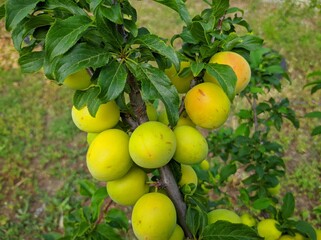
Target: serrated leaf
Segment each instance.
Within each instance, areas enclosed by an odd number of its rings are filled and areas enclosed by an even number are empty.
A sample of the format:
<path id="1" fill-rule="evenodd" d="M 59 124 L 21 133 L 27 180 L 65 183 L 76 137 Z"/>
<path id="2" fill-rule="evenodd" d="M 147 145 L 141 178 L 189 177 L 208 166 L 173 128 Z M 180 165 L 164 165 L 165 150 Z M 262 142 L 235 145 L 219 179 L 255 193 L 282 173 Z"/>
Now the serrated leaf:
<path id="1" fill-rule="evenodd" d="M 154 0 L 154 1 L 164 5 L 172 9 L 178 13 L 179 14 L 181 18 L 187 25 L 191 23 L 191 19 L 187 8 L 184 0 Z"/>
<path id="2" fill-rule="evenodd" d="M 45 46 L 46 52 L 50 61 L 57 56 L 61 55 L 68 51 L 72 47 L 73 47 L 90 25 L 92 23 L 91 19 L 85 16 L 73 16 L 66 19 L 62 20 L 57 19 L 55 23 L 51 26 L 47 34 L 45 42 Z"/>
<path id="3" fill-rule="evenodd" d="M 186 221 L 187 225 L 191 232 L 192 232 L 193 236 L 197 236 L 198 234 L 202 234 L 203 231 L 208 222 L 207 213 L 203 211 L 202 210 L 201 208 L 197 206 L 193 206 L 189 205 L 186 212 Z"/>
<path id="4" fill-rule="evenodd" d="M 45 8 L 48 9 L 55 9 L 60 8 L 58 9 L 63 9 L 66 11 L 70 12 L 71 15 L 82 15 L 86 16 L 87 15 L 85 11 L 81 8 L 72 0 L 46 0 L 45 3 Z"/>
<path id="5" fill-rule="evenodd" d="M 190 32 L 194 38 L 198 41 L 205 42 L 203 43 L 209 44 L 211 39 L 210 35 L 208 35 L 203 22 L 199 21 L 194 21 L 189 27 Z"/>
<path id="6" fill-rule="evenodd" d="M 179 69 L 179 59 L 175 51 L 172 47 L 167 45 L 162 39 L 155 35 L 151 34 L 147 34 L 139 36 L 134 40 L 134 43 L 139 44 L 140 44 L 165 57 L 169 59 L 174 65 L 176 69 Z"/>
<path id="7" fill-rule="evenodd" d="M 203 69 L 204 69 L 205 65 L 203 62 L 192 62 L 191 66 L 191 70 L 192 72 L 194 77 L 198 76 Z"/>
<path id="8" fill-rule="evenodd" d="M 100 224 L 95 228 L 95 232 L 96 232 L 100 235 L 101 239 L 115 240 L 119 240 L 123 238 L 122 237 L 118 235 L 112 227 L 106 224 Z"/>
<path id="9" fill-rule="evenodd" d="M 208 74 L 212 75 L 218 82 L 230 100 L 232 102 L 235 96 L 235 89 L 237 78 L 234 71 L 233 70 L 230 66 L 221 64 L 217 64 L 209 63 L 205 67 Z"/>
<path id="10" fill-rule="evenodd" d="M 212 10 L 214 14 L 215 17 L 219 18 L 223 16 L 227 11 L 229 7 L 229 0 L 217 0 L 212 2 Z"/>
<path id="11" fill-rule="evenodd" d="M 4 4 L 0 6 L 0 21 L 5 15 L 5 4 Z"/>
<path id="12" fill-rule="evenodd" d="M 7 0 L 5 4 L 6 20 L 6 24 L 5 22 L 6 28 L 9 32 L 10 31 L 18 25 L 23 19 L 29 15 L 39 2 L 41 2 L 44 0 Z"/>
<path id="13" fill-rule="evenodd" d="M 95 11 L 96 22 L 97 28 L 100 33 L 101 36 L 107 44 L 109 44 L 117 48 L 122 44 L 124 40 L 120 33 L 117 30 L 116 24 L 105 18 L 99 8 L 98 8 L 96 12 Z"/>
<path id="14" fill-rule="evenodd" d="M 100 213 L 101 207 L 104 201 L 108 196 L 107 190 L 106 187 L 99 187 L 92 196 L 91 201 L 92 217 L 94 221 L 98 218 Z"/>
<path id="15" fill-rule="evenodd" d="M 229 177 L 230 176 L 235 173 L 237 169 L 235 164 L 229 164 L 224 166 L 223 166 L 220 172 L 220 181 L 222 182 L 228 179 Z"/>
<path id="16" fill-rule="evenodd" d="M 27 73 L 33 73 L 39 71 L 43 65 L 45 55 L 43 51 L 39 52 L 31 52 L 24 55 L 19 58 L 18 62 L 21 67 L 22 72 Z"/>
<path id="17" fill-rule="evenodd" d="M 103 102 L 98 98 L 98 96 L 100 92 L 100 88 L 96 86 L 97 87 L 92 87 L 84 91 L 77 90 L 74 95 L 73 100 L 73 104 L 77 109 L 81 109 L 82 107 L 87 106 L 88 108 L 89 113 L 94 117 L 99 107 Z"/>
<path id="18" fill-rule="evenodd" d="M 315 112 L 311 112 L 304 115 L 306 116 L 303 117 L 310 118 L 316 118 L 321 119 L 321 112 L 319 111 L 313 111 Z"/>
<path id="19" fill-rule="evenodd" d="M 243 224 L 235 224 L 225 221 L 218 221 L 214 223 L 207 226 L 204 230 L 203 234 L 202 239 L 207 240 L 214 240 L 212 239 L 219 240 L 259 240 L 264 238 L 259 237 L 254 229 L 251 228 Z"/>
<path id="20" fill-rule="evenodd" d="M 312 131 L 311 135 L 313 136 L 320 135 L 321 133 L 321 126 L 316 126 L 318 127 L 315 127 Z"/>
<path id="21" fill-rule="evenodd" d="M 106 220 L 112 227 L 122 229 L 128 230 L 129 228 L 129 222 L 126 214 L 123 210 L 115 208 L 109 210 L 106 216 Z"/>
<path id="22" fill-rule="evenodd" d="M 295 201 L 294 197 L 292 193 L 288 192 L 284 197 L 283 200 L 283 204 L 281 210 L 282 215 L 283 219 L 286 219 L 292 216 L 294 212 L 295 208 Z"/>
<path id="23" fill-rule="evenodd" d="M 59 63 L 56 68 L 56 78 L 59 83 L 62 83 L 67 76 L 80 70 L 91 67 L 94 68 L 100 67 L 107 64 L 110 58 L 110 53 L 102 49 L 97 47 L 91 46 L 85 43 L 80 43 L 82 44 L 78 44 L 66 53 L 61 59 Z"/>
<path id="24" fill-rule="evenodd" d="M 116 61 L 112 61 L 102 69 L 99 75 L 98 80 L 98 84 L 101 88 L 101 92 L 99 96 L 102 100 L 107 102 L 116 99 L 123 90 L 124 90 L 128 73 L 126 68 L 125 65 Z"/>
<path id="25" fill-rule="evenodd" d="M 254 204 L 252 205 L 254 209 L 261 210 L 268 208 L 272 203 L 271 199 L 269 198 L 260 198 L 256 200 L 252 203 Z"/>
<path id="26" fill-rule="evenodd" d="M 263 41 L 264 40 L 254 35 L 248 34 L 249 35 L 241 36 L 242 41 L 234 46 L 236 47 L 234 48 L 243 48 L 249 51 L 253 51 L 262 47 Z"/>
<path id="27" fill-rule="evenodd" d="M 298 221 L 295 226 L 298 231 L 302 233 L 303 233 L 309 237 L 308 239 L 313 240 L 317 240 L 317 236 L 315 231 L 313 227 L 310 223 L 303 221 Z"/>
<path id="28" fill-rule="evenodd" d="M 117 1 L 109 6 L 105 4 L 101 4 L 99 7 L 102 14 L 108 19 L 113 22 L 117 24 L 121 24 L 123 23 L 123 19 L 121 9 L 120 3 Z"/>
<path id="29" fill-rule="evenodd" d="M 84 179 L 83 180 L 79 180 L 79 181 L 78 185 L 79 183 L 80 190 L 79 190 L 81 195 L 84 196 L 92 197 L 92 196 L 95 192 L 97 189 L 96 185 L 91 181 Z"/>
<path id="30" fill-rule="evenodd" d="M 179 116 L 178 112 L 179 102 L 179 96 L 177 91 L 175 87 L 171 83 L 170 79 L 166 76 L 164 72 L 150 65 L 146 64 L 135 64 L 128 61 L 127 63 L 131 72 L 132 72 L 136 79 L 141 82 L 142 92 L 142 96 L 145 101 L 151 101 L 159 99 L 164 103 L 169 121 L 172 126 L 175 126 L 178 120 Z"/>

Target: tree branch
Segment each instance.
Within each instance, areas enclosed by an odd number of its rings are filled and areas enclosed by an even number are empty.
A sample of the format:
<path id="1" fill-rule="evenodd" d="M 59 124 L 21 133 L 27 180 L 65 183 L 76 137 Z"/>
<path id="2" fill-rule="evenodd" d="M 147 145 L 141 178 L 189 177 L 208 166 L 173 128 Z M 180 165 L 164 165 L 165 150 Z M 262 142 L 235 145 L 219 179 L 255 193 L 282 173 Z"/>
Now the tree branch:
<path id="1" fill-rule="evenodd" d="M 162 183 L 162 186 L 164 186 L 167 193 L 170 198 L 173 202 L 175 206 L 177 214 L 177 216 L 179 224 L 182 228 L 186 237 L 191 239 L 193 237 L 186 223 L 186 206 L 176 182 L 172 172 L 171 171 L 169 165 L 165 165 L 159 169 Z"/>

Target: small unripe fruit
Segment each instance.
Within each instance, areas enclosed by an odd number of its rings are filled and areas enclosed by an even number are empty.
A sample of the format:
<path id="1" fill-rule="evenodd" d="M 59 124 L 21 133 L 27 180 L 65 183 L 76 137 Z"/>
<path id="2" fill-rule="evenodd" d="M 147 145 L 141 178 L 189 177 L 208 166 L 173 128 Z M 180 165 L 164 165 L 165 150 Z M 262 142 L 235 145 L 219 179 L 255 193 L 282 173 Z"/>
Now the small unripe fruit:
<path id="1" fill-rule="evenodd" d="M 215 63 L 227 65 L 231 67 L 235 73 L 237 80 L 235 88 L 235 93 L 240 93 L 248 84 L 250 80 L 251 76 L 251 69 L 248 63 L 245 58 L 234 52 L 227 51 L 223 52 L 220 52 L 213 55 L 209 62 L 210 63 Z M 204 76 L 204 80 L 207 82 L 212 82 L 217 84 L 218 82 L 215 78 L 206 72 Z"/>
<path id="2" fill-rule="evenodd" d="M 280 192 L 281 186 L 279 182 L 276 186 L 269 188 L 268 189 L 269 193 L 273 196 L 275 196 L 279 194 Z"/>
<path id="3" fill-rule="evenodd" d="M 132 215 L 131 219 L 134 233 L 138 240 L 166 240 L 170 238 L 174 231 L 176 226 L 176 211 L 174 205 L 170 199 L 165 195 L 161 193 L 153 192 L 155 193 L 148 193 L 142 196 L 136 203 L 133 208 Z"/>
<path id="4" fill-rule="evenodd" d="M 87 166 L 92 176 L 96 179 L 100 181 L 111 181 L 122 177 L 128 172 L 132 165 L 132 161 L 129 154 L 128 147 L 129 141 L 129 137 L 126 133 L 121 130 L 117 129 L 109 129 L 100 133 L 93 141 L 90 145 L 87 152 Z"/>
<path id="5" fill-rule="evenodd" d="M 124 176 L 115 180 L 107 182 L 107 191 L 111 199 L 115 202 L 122 205 L 126 206 L 130 206 L 134 205 L 139 198 L 148 192 L 149 188 L 148 184 L 145 183 L 148 179 L 147 174 L 141 169 L 135 166 L 133 166 Z"/>
<path id="6" fill-rule="evenodd" d="M 139 166 L 145 168 L 157 168 L 161 167 L 165 165 L 170 161 L 174 154 L 176 149 L 176 140 L 175 135 L 171 129 L 167 126 L 162 123 L 154 121 L 150 121 L 142 124 L 135 129 L 132 134 L 130 138 L 129 145 L 129 149 L 130 155 L 135 163 Z"/>
<path id="7" fill-rule="evenodd" d="M 210 169 L 210 165 L 208 161 L 209 160 L 204 159 L 206 160 L 203 160 L 200 164 L 200 168 L 205 171 L 208 171 Z"/>
<path id="8" fill-rule="evenodd" d="M 207 156 L 208 152 L 208 146 L 207 142 L 205 138 L 196 128 L 189 126 L 182 126 L 174 128 L 174 131 L 176 138 L 177 145 L 175 153 L 173 157 L 177 162 L 185 164 L 195 164 L 199 163 L 204 160 Z"/>
<path id="9" fill-rule="evenodd" d="M 221 87 L 213 83 L 206 82 L 208 83 L 202 83 L 195 86 L 187 92 L 185 99 L 185 105 L 186 111 L 193 122 L 198 126 L 209 129 L 214 129 L 220 127 L 227 119 L 229 115 L 230 109 L 230 101 L 225 93 Z"/>
<path id="10" fill-rule="evenodd" d="M 263 237 L 266 240 L 277 240 L 282 234 L 283 233 L 279 230 L 278 230 L 276 226 L 279 223 L 274 219 L 265 219 L 263 220 L 262 220 L 258 223 L 257 228 L 259 236 Z"/>
<path id="11" fill-rule="evenodd" d="M 96 114 L 95 117 L 91 116 L 88 110 L 87 105 L 81 109 L 76 109 L 75 105 L 72 108 L 72 118 L 75 125 L 81 130 L 87 132 L 101 132 L 105 130 L 114 127 L 118 123 L 120 115 L 120 111 L 118 106 L 115 101 L 111 101 L 100 105 Z"/>

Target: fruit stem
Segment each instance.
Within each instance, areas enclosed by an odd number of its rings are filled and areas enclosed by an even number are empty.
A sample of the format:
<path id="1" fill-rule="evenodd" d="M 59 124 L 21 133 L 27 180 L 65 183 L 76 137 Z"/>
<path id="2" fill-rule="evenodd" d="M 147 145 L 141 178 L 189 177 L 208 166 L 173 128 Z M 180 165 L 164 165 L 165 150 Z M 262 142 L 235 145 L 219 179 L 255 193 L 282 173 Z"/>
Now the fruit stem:
<path id="1" fill-rule="evenodd" d="M 185 220 L 186 214 L 186 205 L 183 199 L 181 194 L 169 165 L 165 165 L 159 169 L 162 183 L 168 195 L 174 204 L 176 209 L 178 221 L 179 224 L 182 228 L 186 237 L 192 239 L 193 237 L 187 225 Z"/>

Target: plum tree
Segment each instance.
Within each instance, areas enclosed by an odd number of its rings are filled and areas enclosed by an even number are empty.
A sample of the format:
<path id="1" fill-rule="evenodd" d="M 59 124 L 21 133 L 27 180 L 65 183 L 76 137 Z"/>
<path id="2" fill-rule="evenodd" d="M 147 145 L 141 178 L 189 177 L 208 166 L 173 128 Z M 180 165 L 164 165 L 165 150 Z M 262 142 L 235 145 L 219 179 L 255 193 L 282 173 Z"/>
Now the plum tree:
<path id="1" fill-rule="evenodd" d="M 182 31 L 174 35 L 170 42 L 138 24 L 137 11 L 130 0 L 88 0 L 66 1 L 60 0 L 36 1 L 8 0 L 0 9 L 0 18 L 5 14 L 6 29 L 12 33 L 13 42 L 20 55 L 19 62 L 23 72 L 31 73 L 43 69 L 45 76 L 61 85 L 68 85 L 75 90 L 73 94 L 72 120 L 79 129 L 87 133 L 88 145 L 86 160 L 88 170 L 96 182 L 90 184 L 84 180 L 80 184 L 80 191 L 91 203 L 76 209 L 66 219 L 63 239 L 103 239 L 116 240 L 128 235 L 130 225 L 137 239 L 182 239 L 182 230 L 186 239 L 218 239 L 224 235 L 234 239 L 261 239 L 257 234 L 268 239 L 276 239 L 288 233 L 300 233 L 313 240 L 317 240 L 315 230 L 307 222 L 293 219 L 295 201 L 293 195 L 286 193 L 282 201 L 269 188 L 276 185 L 285 172 L 282 146 L 270 139 L 272 127 L 280 131 L 284 119 L 290 120 L 296 128 L 299 124 L 287 98 L 279 100 L 259 96 L 273 89 L 281 91 L 280 75 L 285 76 L 287 72 L 280 70 L 280 55 L 263 46 L 263 40 L 254 34 L 243 16 L 244 12 L 240 8 L 231 7 L 228 0 L 214 1 L 202 0 L 206 6 L 204 10 L 192 17 L 184 0 L 153 0 L 157 4 L 161 4 L 171 9 L 181 19 Z M 233 208 L 256 213 L 256 219 L 261 220 L 257 226 L 245 216 L 239 218 Z M 111 200 L 119 204 L 135 206 L 116 212 L 110 212 Z M 240 110 L 237 104 L 233 105 L 236 93 L 238 101 L 245 100 L 249 108 Z M 233 112 L 233 129 L 222 126 Z M 126 217 L 132 209 L 131 225 Z M 233 194 L 229 194 L 229 187 L 235 187 Z M 196 188 L 187 191 L 191 182 Z M 237 33 L 240 26 L 246 33 Z M 277 221 L 283 226 L 279 230 L 276 225 Z M 175 44 L 176 39 L 183 44 Z M 97 182 L 103 182 L 103 188 Z M 146 174 L 149 180 L 146 184 Z"/>

